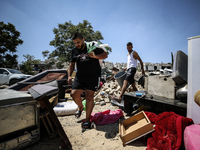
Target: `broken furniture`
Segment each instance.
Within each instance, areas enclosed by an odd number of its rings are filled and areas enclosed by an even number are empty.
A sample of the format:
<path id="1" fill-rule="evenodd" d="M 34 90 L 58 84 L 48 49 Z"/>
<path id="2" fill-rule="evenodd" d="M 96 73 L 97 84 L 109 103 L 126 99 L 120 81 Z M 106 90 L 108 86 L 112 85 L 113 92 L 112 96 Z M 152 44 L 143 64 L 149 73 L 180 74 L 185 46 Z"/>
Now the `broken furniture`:
<path id="1" fill-rule="evenodd" d="M 3 150 L 17 149 L 21 149 L 36 142 L 41 139 L 40 138 L 40 125 L 39 114 L 40 114 L 38 105 L 36 100 L 33 99 L 30 94 L 29 94 L 11 89 L 1 89 L 0 92 L 0 145 L 0 149 Z"/>
<path id="2" fill-rule="evenodd" d="M 67 71 L 64 69 L 57 69 L 53 70 L 47 70 L 35 75 L 35 76 L 32 77 L 17 83 L 7 88 L 8 89 L 10 89 L 25 93 L 26 93 L 30 92 L 27 90 L 36 85 L 50 86 L 58 89 L 58 91 L 47 96 L 50 102 L 50 100 L 55 97 L 57 97 L 52 101 L 56 101 L 54 102 L 52 102 L 51 107 L 55 106 L 55 102 L 56 103 L 60 100 L 65 99 L 65 90 L 71 87 L 72 86 L 67 85 Z M 46 108 L 45 110 L 40 108 L 40 112 L 39 115 L 45 127 L 50 138 L 51 138 L 55 137 L 57 133 L 55 132 L 53 124 L 51 124 L 51 119 L 50 114 L 46 112 Z M 57 98 L 58 100 L 55 99 Z M 50 97 L 51 99 L 49 99 Z"/>
<path id="3" fill-rule="evenodd" d="M 62 140 L 61 147 L 63 149 L 71 149 L 72 147 L 72 146 L 67 136 L 64 131 L 64 130 L 57 117 L 54 111 L 53 112 L 53 108 L 49 102 L 49 100 L 48 96 L 54 94 L 58 92 L 58 88 L 56 87 L 44 85 L 36 85 L 28 89 L 28 90 L 34 99 L 38 101 L 40 105 L 43 109 L 47 109 L 48 112 L 53 122 L 51 122 L 55 125 L 56 129 L 57 132 Z"/>
<path id="4" fill-rule="evenodd" d="M 142 97 L 138 102 L 138 100 L 140 97 L 136 95 L 139 92 L 143 92 L 141 91 L 137 91 L 135 92 L 125 93 L 124 96 L 124 112 L 127 113 L 131 114 L 133 110 L 133 107 L 132 107 L 137 101 L 137 104 L 141 106 L 144 106 L 149 109 L 147 110 L 150 111 L 154 112 L 159 113 L 166 111 L 172 111 L 180 115 L 185 116 L 186 116 L 187 104 L 182 102 L 179 100 L 167 98 L 147 93 L 145 97 Z"/>
<path id="5" fill-rule="evenodd" d="M 120 137 L 122 141 L 124 146 L 125 146 L 130 143 L 137 139 L 154 131 L 154 129 L 153 125 L 148 118 L 144 112 L 145 111 L 142 111 L 123 121 L 120 120 L 119 125 L 119 131 Z"/>
<path id="6" fill-rule="evenodd" d="M 50 138 L 53 138 L 57 136 L 57 132 L 55 130 L 53 125 L 50 120 L 50 116 L 49 113 L 45 113 L 41 115 L 40 114 L 40 118 L 44 125 L 46 130 L 47 130 L 48 134 Z"/>
<path id="7" fill-rule="evenodd" d="M 52 70 L 46 70 L 33 76 L 29 78 L 19 82 L 13 85 L 8 87 L 7 89 L 12 89 L 17 91 L 21 91 L 28 92 L 28 89 L 35 85 L 40 84 L 45 84 L 52 81 L 56 80 L 57 82 L 55 86 L 58 86 L 59 90 L 58 95 L 58 100 L 63 99 L 65 99 L 65 93 L 66 87 L 63 87 L 67 85 L 68 73 L 65 69 L 54 69 Z"/>

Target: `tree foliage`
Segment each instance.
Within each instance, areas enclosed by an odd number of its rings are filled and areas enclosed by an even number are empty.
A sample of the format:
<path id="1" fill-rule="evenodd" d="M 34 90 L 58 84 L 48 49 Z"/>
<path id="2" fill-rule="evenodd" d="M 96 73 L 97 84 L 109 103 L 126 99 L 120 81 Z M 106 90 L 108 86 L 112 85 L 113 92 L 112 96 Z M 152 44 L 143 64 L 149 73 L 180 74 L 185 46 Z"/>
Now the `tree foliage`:
<path id="1" fill-rule="evenodd" d="M 42 52 L 43 58 L 48 57 L 48 56 L 50 52 L 47 50 Z"/>
<path id="2" fill-rule="evenodd" d="M 26 74 L 30 74 L 33 75 L 34 74 L 33 69 L 33 65 L 36 64 L 40 64 L 41 61 L 38 59 L 34 59 L 36 58 L 32 55 L 26 54 L 27 55 L 23 55 L 23 56 L 25 60 L 25 61 L 22 62 L 20 66 L 21 69 L 19 69 L 23 71 L 22 72 Z"/>
<path id="3" fill-rule="evenodd" d="M 49 58 L 53 58 L 58 61 L 56 62 L 57 68 L 61 68 L 63 67 L 62 64 L 64 62 L 69 62 L 71 57 L 71 51 L 74 47 L 73 41 L 71 40 L 74 33 L 78 31 L 79 32 L 82 34 L 86 41 L 90 42 L 91 41 L 96 41 L 102 43 L 101 40 L 103 40 L 103 37 L 100 31 L 94 31 L 92 26 L 91 25 L 87 20 L 83 20 L 83 23 L 79 23 L 78 25 L 73 25 L 70 21 L 63 24 L 58 24 L 58 28 L 54 28 L 53 31 L 55 35 L 55 37 L 51 42 L 50 40 L 50 45 L 55 47 L 55 51 L 54 49 L 49 55 Z M 109 52 L 112 52 L 112 49 L 109 47 L 107 48 Z"/>
<path id="4" fill-rule="evenodd" d="M 42 54 L 44 59 L 47 58 L 48 58 L 50 59 L 45 60 L 45 67 L 47 68 L 51 68 L 51 66 L 55 64 L 55 58 L 50 58 L 49 57 L 49 53 L 51 53 L 47 50 L 45 51 L 43 51 Z"/>
<path id="5" fill-rule="evenodd" d="M 19 57 L 15 54 L 17 51 L 17 46 L 21 44 L 23 44 L 23 40 L 20 39 L 20 32 L 16 30 L 15 26 L 14 25 L 10 23 L 6 24 L 3 23 L 5 22 L 0 22 L 0 67 L 11 68 L 12 68 L 16 67 L 18 63 L 17 62 L 17 57 Z"/>

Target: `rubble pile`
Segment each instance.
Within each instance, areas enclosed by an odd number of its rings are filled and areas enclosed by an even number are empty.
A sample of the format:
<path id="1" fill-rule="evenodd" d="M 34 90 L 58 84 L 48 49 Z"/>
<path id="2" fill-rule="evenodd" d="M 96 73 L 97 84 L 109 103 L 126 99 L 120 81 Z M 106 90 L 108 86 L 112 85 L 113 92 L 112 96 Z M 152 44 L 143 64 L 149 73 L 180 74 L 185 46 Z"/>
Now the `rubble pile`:
<path id="1" fill-rule="evenodd" d="M 96 104 L 104 105 L 109 102 L 110 102 L 109 95 L 113 95 L 117 97 L 120 95 L 121 89 L 121 88 L 116 80 L 113 77 L 113 80 L 109 80 L 103 84 L 101 88 L 95 93 L 94 101 L 96 101 Z M 135 76 L 136 86 L 138 90 L 144 90 L 142 86 L 137 84 L 138 79 L 140 78 L 141 74 L 140 72 L 137 72 Z M 131 85 L 126 89 L 125 93 L 128 93 L 133 91 L 133 89 Z"/>

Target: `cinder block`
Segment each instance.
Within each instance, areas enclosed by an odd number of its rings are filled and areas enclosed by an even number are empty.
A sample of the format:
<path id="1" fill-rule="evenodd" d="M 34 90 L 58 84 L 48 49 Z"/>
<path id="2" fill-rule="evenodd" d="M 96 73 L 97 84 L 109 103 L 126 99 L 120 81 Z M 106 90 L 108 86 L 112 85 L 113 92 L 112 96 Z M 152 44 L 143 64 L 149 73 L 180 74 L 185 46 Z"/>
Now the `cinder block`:
<path id="1" fill-rule="evenodd" d="M 171 77 L 163 76 L 149 76 L 145 78 L 145 91 L 149 94 L 151 94 L 164 97 L 172 99 L 176 98 L 175 97 L 175 84 Z"/>

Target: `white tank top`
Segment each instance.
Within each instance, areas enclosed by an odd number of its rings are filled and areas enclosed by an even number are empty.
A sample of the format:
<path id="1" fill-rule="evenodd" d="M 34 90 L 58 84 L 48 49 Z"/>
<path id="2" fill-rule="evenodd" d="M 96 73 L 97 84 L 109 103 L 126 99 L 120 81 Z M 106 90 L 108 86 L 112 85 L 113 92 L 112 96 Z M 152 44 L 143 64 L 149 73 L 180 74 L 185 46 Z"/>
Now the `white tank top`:
<path id="1" fill-rule="evenodd" d="M 133 54 L 134 50 L 133 49 L 132 53 L 127 56 L 127 70 L 132 67 L 136 68 L 137 66 L 137 60 L 133 58 Z"/>

